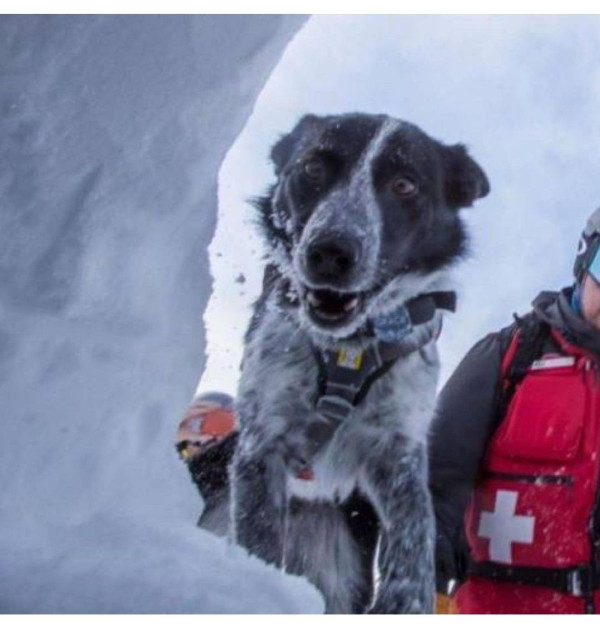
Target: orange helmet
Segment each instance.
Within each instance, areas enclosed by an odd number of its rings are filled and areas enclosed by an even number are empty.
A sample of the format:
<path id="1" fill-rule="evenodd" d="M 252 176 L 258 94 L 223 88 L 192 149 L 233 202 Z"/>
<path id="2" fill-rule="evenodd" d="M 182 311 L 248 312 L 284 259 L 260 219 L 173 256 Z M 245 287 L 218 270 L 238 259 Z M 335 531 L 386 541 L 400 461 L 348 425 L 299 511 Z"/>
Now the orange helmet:
<path id="1" fill-rule="evenodd" d="M 206 450 L 235 431 L 235 419 L 233 407 L 233 399 L 229 395 L 218 392 L 208 392 L 197 397 L 188 409 L 178 427 L 175 439 L 176 447 L 181 457 L 186 459 Z"/>

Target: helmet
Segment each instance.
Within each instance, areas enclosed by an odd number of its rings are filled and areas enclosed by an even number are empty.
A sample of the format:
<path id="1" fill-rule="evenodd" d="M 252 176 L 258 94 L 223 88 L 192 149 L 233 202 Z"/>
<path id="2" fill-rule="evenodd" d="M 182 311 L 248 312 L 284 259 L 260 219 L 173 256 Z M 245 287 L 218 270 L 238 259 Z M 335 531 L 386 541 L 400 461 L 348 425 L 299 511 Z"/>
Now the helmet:
<path id="1" fill-rule="evenodd" d="M 185 414 L 178 427 L 175 439 L 176 448 L 182 458 L 186 461 L 222 441 L 236 430 L 233 398 L 227 394 L 219 392 L 207 392 L 197 397 Z"/>
<path id="2" fill-rule="evenodd" d="M 581 284 L 583 277 L 586 272 L 590 274 L 600 284 L 600 208 L 597 208 L 588 219 L 579 241 L 578 249 L 574 264 L 574 274 L 577 284 Z"/>
<path id="3" fill-rule="evenodd" d="M 211 403 L 228 410 L 232 410 L 234 405 L 234 401 L 231 395 L 223 392 L 209 391 L 210 392 L 205 392 L 197 396 L 194 400 L 194 404 L 205 403 Z"/>

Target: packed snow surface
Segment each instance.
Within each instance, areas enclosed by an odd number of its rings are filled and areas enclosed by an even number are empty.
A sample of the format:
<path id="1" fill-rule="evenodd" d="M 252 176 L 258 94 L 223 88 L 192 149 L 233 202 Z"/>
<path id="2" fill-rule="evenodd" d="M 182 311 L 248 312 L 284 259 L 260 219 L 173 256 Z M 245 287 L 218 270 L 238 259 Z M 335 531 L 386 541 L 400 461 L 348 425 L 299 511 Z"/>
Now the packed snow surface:
<path id="1" fill-rule="evenodd" d="M 175 427 L 204 365 L 202 313 L 211 288 L 206 249 L 215 227 L 218 167 L 248 116 L 262 85 L 303 18 L 274 16 L 57 16 L 3 16 L 0 22 L 0 413 L 0 612 L 320 612 L 322 598 L 302 579 L 286 576 L 195 527 L 201 502 L 171 444 Z"/>

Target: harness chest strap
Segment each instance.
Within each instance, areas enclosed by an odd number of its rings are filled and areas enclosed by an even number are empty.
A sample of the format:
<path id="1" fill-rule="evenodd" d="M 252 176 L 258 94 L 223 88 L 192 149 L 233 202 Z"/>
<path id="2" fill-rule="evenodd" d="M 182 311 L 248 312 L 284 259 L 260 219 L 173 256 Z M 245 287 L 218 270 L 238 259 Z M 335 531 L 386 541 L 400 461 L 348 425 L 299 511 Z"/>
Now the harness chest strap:
<path id="1" fill-rule="evenodd" d="M 366 396 L 374 382 L 384 374 L 401 358 L 407 356 L 422 347 L 439 333 L 439 327 L 425 326 L 433 320 L 437 309 L 455 311 L 456 297 L 454 292 L 434 292 L 415 297 L 395 312 L 370 322 L 375 342 L 362 349 L 314 350 L 320 366 L 321 392 L 315 404 L 315 419 L 308 427 L 307 437 L 313 444 L 315 452 L 324 446 L 333 436 L 339 426 Z"/>

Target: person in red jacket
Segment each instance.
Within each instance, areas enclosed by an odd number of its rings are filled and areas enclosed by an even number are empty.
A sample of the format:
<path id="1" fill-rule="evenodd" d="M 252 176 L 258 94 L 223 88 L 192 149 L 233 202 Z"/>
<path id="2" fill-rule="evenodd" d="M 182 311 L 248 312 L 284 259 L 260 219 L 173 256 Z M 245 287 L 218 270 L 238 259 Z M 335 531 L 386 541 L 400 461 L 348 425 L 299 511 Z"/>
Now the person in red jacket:
<path id="1" fill-rule="evenodd" d="M 587 221 L 574 266 L 575 285 L 556 293 L 543 292 L 533 301 L 533 311 L 510 326 L 485 337 L 470 350 L 440 393 L 430 439 L 430 484 L 437 523 L 436 570 L 438 593 L 449 596 L 458 613 L 600 613 L 600 208 Z"/>

